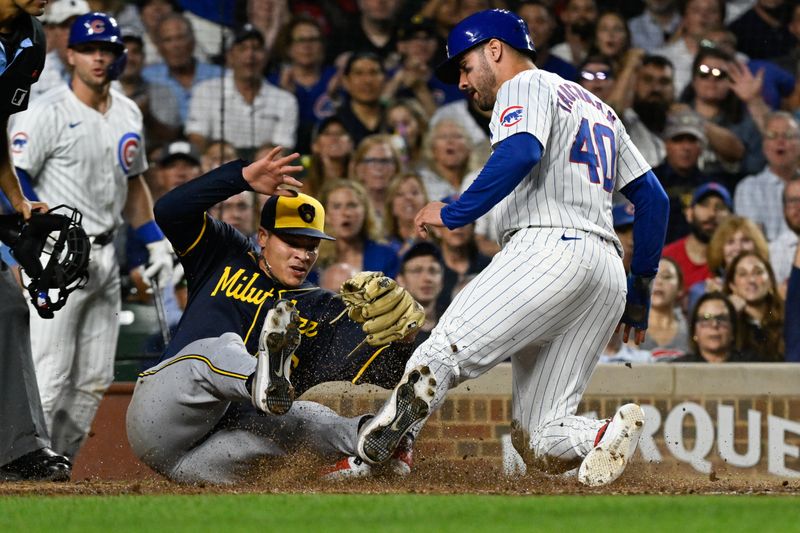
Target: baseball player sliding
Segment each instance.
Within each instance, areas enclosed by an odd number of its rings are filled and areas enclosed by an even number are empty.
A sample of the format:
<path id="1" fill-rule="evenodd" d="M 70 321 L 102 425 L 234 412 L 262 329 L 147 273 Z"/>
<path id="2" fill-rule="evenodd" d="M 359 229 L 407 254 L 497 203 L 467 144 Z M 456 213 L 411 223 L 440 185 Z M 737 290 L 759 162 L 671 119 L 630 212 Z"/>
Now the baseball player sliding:
<path id="1" fill-rule="evenodd" d="M 324 207 L 313 197 L 275 189 L 279 183 L 301 184 L 287 175 L 303 168 L 289 164 L 298 154 L 281 158 L 278 147 L 262 159 L 244 167 L 242 160 L 229 163 L 169 192 L 156 203 L 156 219 L 175 248 L 188 278 L 189 302 L 162 362 L 140 375 L 127 415 L 127 433 L 132 449 L 142 461 L 169 478 L 179 482 L 233 483 L 242 480 L 255 461 L 266 456 L 285 454 L 301 446 L 325 455 L 354 456 L 358 428 L 364 417 L 344 418 L 319 404 L 293 399 L 320 382 L 345 380 L 391 388 L 397 383 L 413 348 L 413 335 L 425 317 L 420 305 L 392 280 L 377 273 L 362 273 L 345 282 L 340 295 L 318 288 L 305 280 L 317 257 L 320 239 L 333 239 L 324 232 Z M 257 249 L 244 234 L 207 214 L 210 207 L 241 192 L 254 190 L 264 194 L 281 193 L 267 200 L 261 214 Z M 409 473 L 411 458 L 406 449 L 389 462 L 398 473 Z M 346 476 L 337 466 L 330 474 Z M 370 466 L 362 464 L 358 474 L 363 475 Z"/>
<path id="2" fill-rule="evenodd" d="M 632 328 L 637 341 L 642 341 L 646 327 L 651 284 L 663 246 L 668 207 L 667 197 L 613 110 L 580 86 L 534 67 L 535 49 L 525 24 L 515 13 L 488 9 L 465 18 L 448 35 L 448 58 L 436 72 L 442 80 L 457 84 L 481 109 L 493 112 L 490 127 L 493 152 L 479 176 L 459 200 L 449 205 L 432 201 L 415 218 L 422 235 L 430 226 L 455 228 L 472 222 L 494 206 L 503 248 L 488 267 L 458 294 L 427 341 L 414 352 L 406 367 L 406 373 L 386 404 L 359 432 L 358 455 L 372 465 L 388 459 L 406 432 L 418 426 L 440 405 L 450 387 L 477 376 L 510 356 L 513 370 L 512 443 L 528 465 L 550 472 L 563 472 L 579 467 L 578 480 L 587 485 L 604 485 L 619 477 L 635 450 L 643 426 L 643 411 L 635 403 L 622 406 L 608 422 L 575 416 L 577 406 L 601 352 L 621 318 L 626 342 Z M 634 228 L 636 245 L 627 286 L 621 258 L 622 250 L 612 228 L 611 195 L 618 189 L 636 205 Z"/>
<path id="3" fill-rule="evenodd" d="M 148 245 L 150 256 L 146 275 L 151 278 L 158 277 L 162 287 L 171 279 L 172 259 L 169 244 L 154 222 L 150 194 L 141 174 L 147 168 L 142 137 L 142 115 L 134 102 L 110 87 L 111 82 L 123 71 L 126 55 L 117 22 L 106 14 L 95 12 L 78 17 L 70 30 L 67 57 L 73 73 L 70 82 L 45 93 L 15 120 L 12 131 L 13 161 L 24 187 L 50 205 L 66 204 L 78 208 L 83 214 L 83 225 L 92 242 L 90 280 L 84 289 L 73 294 L 65 307 L 50 321 L 31 313 L 32 348 L 43 409 L 56 451 L 73 459 L 88 433 L 101 398 L 113 379 L 113 365 L 118 333 L 118 317 L 121 305 L 119 269 L 112 244 L 116 230 L 122 223 L 121 213 Z"/>

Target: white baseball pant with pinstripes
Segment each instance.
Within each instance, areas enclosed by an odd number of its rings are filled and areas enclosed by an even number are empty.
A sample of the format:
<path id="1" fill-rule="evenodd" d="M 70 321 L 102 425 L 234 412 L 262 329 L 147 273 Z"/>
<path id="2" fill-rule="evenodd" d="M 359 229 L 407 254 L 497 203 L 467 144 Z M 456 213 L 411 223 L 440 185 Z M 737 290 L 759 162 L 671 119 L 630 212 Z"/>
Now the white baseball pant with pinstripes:
<path id="1" fill-rule="evenodd" d="M 44 416 L 51 436 L 52 449 L 73 459 L 88 433 L 103 395 L 113 380 L 121 304 L 119 269 L 113 244 L 92 247 L 89 266 L 89 280 L 85 288 L 71 293 L 64 307 L 56 312 L 53 319 L 42 319 L 31 305 L 30 313 L 31 345 Z"/>
<path id="2" fill-rule="evenodd" d="M 513 380 L 512 441 L 527 464 L 550 471 L 565 471 L 576 466 L 591 449 L 602 421 L 575 416 L 579 402 L 601 353 L 623 313 L 626 293 L 626 279 L 621 259 L 613 243 L 595 234 L 573 229 L 553 228 L 528 228 L 516 232 L 488 266 L 456 296 L 427 341 L 416 350 L 407 364 L 407 372 L 421 365 L 428 365 L 436 378 L 437 386 L 432 404 L 434 409 L 441 404 L 448 390 L 463 381 L 477 377 L 504 360 L 511 358 Z"/>

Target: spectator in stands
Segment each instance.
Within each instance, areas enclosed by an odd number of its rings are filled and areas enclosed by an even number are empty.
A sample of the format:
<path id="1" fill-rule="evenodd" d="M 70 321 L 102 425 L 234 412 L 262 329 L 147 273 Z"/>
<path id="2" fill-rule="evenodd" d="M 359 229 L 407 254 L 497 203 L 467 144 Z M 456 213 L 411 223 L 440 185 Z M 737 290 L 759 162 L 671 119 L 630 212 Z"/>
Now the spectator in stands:
<path id="1" fill-rule="evenodd" d="M 747 68 L 735 63 L 730 55 L 717 48 L 702 47 L 695 58 L 690 86 L 685 90 L 681 98 L 705 120 L 704 129 L 708 142 L 701 159 L 701 168 L 706 172 L 735 174 L 739 172 L 752 173 L 763 166 L 763 158 L 760 153 L 761 137 L 758 127 L 748 110 L 752 109 L 762 117 L 767 108 L 760 94 L 760 78 L 754 78 Z"/>
<path id="2" fill-rule="evenodd" d="M 762 231 L 749 219 L 735 215 L 731 215 L 721 222 L 710 240 L 707 252 L 707 264 L 712 276 L 689 287 L 687 309 L 692 309 L 701 295 L 707 292 L 724 292 L 726 270 L 736 256 L 743 252 L 755 252 L 763 259 L 768 262 L 770 257 L 767 241 Z"/>
<path id="3" fill-rule="evenodd" d="M 625 344 L 622 341 L 622 335 L 621 331 L 615 331 L 612 335 L 603 351 L 600 355 L 598 362 L 604 364 L 615 364 L 624 363 L 628 365 L 632 363 L 639 364 L 648 364 L 654 362 L 654 357 L 650 351 L 641 349 L 635 345 Z"/>
<path id="4" fill-rule="evenodd" d="M 550 52 L 550 42 L 557 27 L 557 23 L 549 7 L 540 1 L 524 1 L 518 6 L 516 13 L 527 23 L 537 51 L 536 66 L 544 70 L 555 73 L 567 80 L 574 81 L 578 75 L 575 66 Z"/>
<path id="5" fill-rule="evenodd" d="M 611 11 L 605 11 L 597 19 L 594 36 L 591 49 L 594 53 L 598 53 L 605 56 L 610 59 L 616 72 L 621 72 L 626 60 L 624 56 L 631 48 L 631 37 L 629 33 L 625 19 L 619 12 Z M 644 54 L 642 50 L 641 54 L 642 58 Z"/>
<path id="6" fill-rule="evenodd" d="M 382 231 L 383 208 L 386 200 L 386 195 L 391 179 L 402 170 L 402 163 L 399 154 L 393 145 L 391 136 L 384 134 L 368 136 L 359 144 L 351 163 L 351 178 L 362 184 L 366 191 L 371 211 L 376 221 L 376 229 L 380 235 Z"/>
<path id="7" fill-rule="evenodd" d="M 739 350 L 737 344 L 738 326 L 737 312 L 733 305 L 724 294 L 717 292 L 704 294 L 691 314 L 689 334 L 689 343 L 690 353 L 672 360 L 675 363 L 699 363 L 754 362 L 758 361 L 757 357 L 749 353 L 744 353 Z"/>
<path id="8" fill-rule="evenodd" d="M 692 79 L 693 62 L 700 48 L 700 42 L 707 32 L 722 27 L 722 23 L 725 17 L 725 0 L 679 0 L 678 4 L 682 22 L 677 33 L 673 37 L 672 41 L 654 52 L 670 60 L 674 68 L 676 95 L 680 95 Z"/>
<path id="9" fill-rule="evenodd" d="M 440 243 L 444 268 L 443 287 L 437 302 L 437 308 L 440 316 L 450 303 L 457 286 L 463 283 L 466 278 L 479 274 L 491 262 L 491 258 L 481 253 L 475 240 L 474 224 L 469 224 L 452 230 L 445 228 L 435 228 L 434 233 Z M 454 202 L 457 197 L 451 196 L 442 201 L 446 203 Z"/>
<path id="10" fill-rule="evenodd" d="M 136 4 L 138 8 L 140 17 L 144 27 L 144 31 L 141 35 L 143 45 L 144 63 L 146 65 L 162 62 L 163 60 L 156 46 L 158 26 L 162 19 L 173 13 L 177 13 L 181 11 L 180 6 L 177 0 L 136 0 Z"/>
<path id="11" fill-rule="evenodd" d="M 788 362 L 800 362 L 800 247 L 796 247 L 795 254 L 790 276 L 788 282 L 785 313 L 784 335 L 786 352 L 785 359 Z"/>
<path id="12" fill-rule="evenodd" d="M 434 62 L 437 54 L 438 44 L 433 21 L 415 15 L 407 22 L 399 26 L 397 34 L 397 48 L 400 55 L 400 66 L 391 74 L 384 88 L 382 97 L 385 102 L 398 98 L 415 99 L 428 115 L 433 114 L 439 106 L 445 103 L 463 98 L 463 96 L 455 85 L 442 83 L 433 73 Z"/>
<path id="13" fill-rule="evenodd" d="M 413 244 L 416 240 L 416 227 L 414 220 L 417 214 L 429 201 L 422 179 L 417 174 L 401 174 L 393 179 L 387 190 L 383 221 L 383 233 L 389 244 L 395 251 L 400 258 Z"/>
<path id="14" fill-rule="evenodd" d="M 429 129 L 440 121 L 446 119 L 451 119 L 460 123 L 468 133 L 470 142 L 475 148 L 479 160 L 485 160 L 490 153 L 489 126 L 492 111 L 484 111 L 479 109 L 472 99 L 465 99 L 441 106 L 430 120 Z"/>
<path id="15" fill-rule="evenodd" d="M 727 271 L 725 278 L 725 292 L 730 295 L 730 299 L 740 316 L 741 336 L 741 349 L 758 355 L 760 360 L 773 362 L 784 360 L 783 328 L 784 320 L 784 311 L 783 302 L 778 292 L 773 272 L 769 263 L 755 252 L 743 252 L 734 259 Z"/>
<path id="16" fill-rule="evenodd" d="M 334 103 L 331 97 L 332 81 L 336 73 L 336 68 L 325 64 L 325 46 L 322 29 L 315 19 L 305 16 L 294 16 L 278 35 L 276 47 L 281 63 L 279 69 L 268 77 L 269 82 L 293 94 L 297 100 L 299 109 L 297 143 L 296 147 L 297 151 L 304 154 L 309 153 L 312 130 L 322 119 L 335 113 Z"/>
<path id="17" fill-rule="evenodd" d="M 229 224 L 257 244 L 257 231 L 258 227 L 257 223 L 255 193 L 251 191 L 244 191 L 240 193 L 230 197 L 216 205 L 212 210 L 211 215 L 221 221 Z"/>
<path id="18" fill-rule="evenodd" d="M 424 166 L 423 155 L 423 142 L 428 131 L 428 124 L 427 115 L 418 102 L 412 99 L 404 99 L 391 103 L 387 108 L 387 124 L 390 131 L 393 135 L 398 136 L 402 139 L 403 150 L 401 152 L 404 167 L 409 171 L 417 172 Z"/>
<path id="19" fill-rule="evenodd" d="M 577 83 L 598 97 L 607 103 L 614 86 L 614 74 L 611 60 L 601 55 L 589 55 L 578 67 L 578 76 Z"/>
<path id="20" fill-rule="evenodd" d="M 594 0 L 568 0 L 561 14 L 561 20 L 564 26 L 564 42 L 554 46 L 550 50 L 552 54 L 573 65 L 578 65 L 583 62 L 594 38 L 595 26 L 598 14 L 597 6 Z"/>
<path id="21" fill-rule="evenodd" d="M 796 119 L 787 112 L 780 111 L 770 113 L 765 120 L 766 125 L 762 150 L 768 164 L 757 174 L 749 176 L 740 182 L 735 191 L 735 212 L 749 218 L 761 226 L 768 240 L 772 241 L 788 228 L 782 209 L 782 197 L 785 184 L 797 174 L 800 167 L 800 127 Z"/>
<path id="22" fill-rule="evenodd" d="M 190 140 L 202 150 L 210 139 L 224 139 L 234 145 L 243 158 L 250 159 L 257 148 L 265 143 L 282 146 L 290 150 L 294 148 L 296 141 L 298 118 L 298 105 L 294 95 L 267 82 L 263 75 L 267 56 L 263 34 L 252 25 L 246 25 L 238 30 L 226 55 L 231 70 L 222 78 L 207 80 L 194 88 L 185 130 Z M 221 98 L 225 98 L 224 115 L 220 105 Z"/>
<path id="23" fill-rule="evenodd" d="M 115 18 L 120 26 L 138 34 L 142 34 L 144 29 L 137 7 L 131 2 L 123 0 L 88 0 L 91 11 L 102 12 Z"/>
<path id="24" fill-rule="evenodd" d="M 660 56 L 643 56 L 634 78 L 632 105 L 628 106 L 626 102 L 617 110 L 632 140 L 651 167 L 656 167 L 664 161 L 666 151 L 662 137 L 666 126 L 669 110 L 674 101 L 673 67 L 668 60 Z"/>
<path id="25" fill-rule="evenodd" d="M 336 237 L 336 241 L 332 241 L 320 246 L 318 267 L 323 269 L 335 263 L 348 263 L 359 271 L 380 271 L 393 278 L 397 273 L 398 259 L 393 249 L 386 245 L 377 242 L 379 238 L 378 228 L 365 188 L 354 180 L 340 179 L 326 183 L 320 194 L 319 200 L 323 204 L 326 214 L 326 231 Z"/>
<path id="26" fill-rule="evenodd" d="M 779 288 L 783 290 L 791 273 L 793 260 L 800 240 L 800 177 L 796 176 L 786 182 L 782 195 L 783 213 L 786 224 L 788 228 L 778 235 L 769 246 L 771 262 Z"/>
<path id="27" fill-rule="evenodd" d="M 324 119 L 316 126 L 312 136 L 311 154 L 304 182 L 303 192 L 315 197 L 327 181 L 347 177 L 349 172 L 350 155 L 353 150 L 353 141 L 342 123 L 335 115 Z"/>
<path id="28" fill-rule="evenodd" d="M 670 212 L 666 240 L 668 244 L 687 235 L 690 229 L 685 217 L 684 212 L 688 205 L 693 191 L 699 186 L 713 180 L 712 176 L 700 171 L 698 162 L 704 146 L 707 141 L 704 131 L 702 118 L 692 111 L 687 110 L 670 114 L 664 132 L 664 141 L 666 156 L 664 162 L 653 170 L 670 199 Z"/>
<path id="29" fill-rule="evenodd" d="M 153 191 L 154 201 L 175 188 L 193 179 L 201 174 L 201 166 L 200 157 L 195 147 L 185 140 L 179 140 L 164 146 L 157 167 L 157 189 Z"/>
<path id="30" fill-rule="evenodd" d="M 204 174 L 222 165 L 238 158 L 238 155 L 234 146 L 226 141 L 217 140 L 207 143 L 206 147 L 201 156 L 201 167 Z"/>
<path id="31" fill-rule="evenodd" d="M 45 59 L 44 67 L 39 77 L 38 82 L 32 85 L 29 100 L 31 102 L 49 90 L 68 82 L 70 75 L 66 58 L 69 33 L 75 18 L 86 13 L 91 10 L 86 0 L 58 0 L 47 5 L 41 20 L 44 26 L 48 50 Z"/>
<path id="32" fill-rule="evenodd" d="M 466 129 L 458 121 L 443 119 L 436 123 L 431 129 L 424 145 L 428 166 L 420 171 L 428 196 L 432 200 L 441 199 L 458 193 L 461 189 L 463 180 L 467 174 L 474 170 L 474 165 L 471 157 L 473 152 Z"/>
<path id="33" fill-rule="evenodd" d="M 645 10 L 641 15 L 632 18 L 627 22 L 632 38 L 632 46 L 644 49 L 650 53 L 667 43 L 680 27 L 681 17 L 676 8 L 676 0 L 644 0 Z"/>
<path id="34" fill-rule="evenodd" d="M 380 57 L 382 61 L 388 61 L 391 66 L 396 60 L 396 41 L 395 37 L 399 11 L 402 6 L 400 0 L 357 0 L 359 15 L 356 21 L 350 21 L 350 27 L 334 36 L 331 43 L 335 55 L 351 51 L 365 51 Z"/>
<path id="35" fill-rule="evenodd" d="M 686 354 L 688 350 L 688 325 L 680 304 L 680 297 L 683 292 L 683 282 L 680 267 L 675 261 L 664 256 L 659 263 L 658 272 L 654 279 L 648 325 L 645 340 L 638 348 L 651 351 L 654 359 L 664 361 Z"/>
<path id="36" fill-rule="evenodd" d="M 159 83 L 149 82 L 142 77 L 142 70 L 144 66 L 143 42 L 142 38 L 136 35 L 123 34 L 123 41 L 127 50 L 127 60 L 125 68 L 119 79 L 124 94 L 133 100 L 142 112 L 146 139 L 148 148 L 154 148 L 177 139 L 181 132 L 182 124 L 177 99 L 173 91 L 167 86 Z"/>
<path id="37" fill-rule="evenodd" d="M 758 59 L 774 59 L 780 57 L 798 43 L 787 27 L 791 14 L 791 5 L 783 0 L 757 0 L 753 7 L 728 26 L 738 38 L 738 49 L 751 58 Z"/>
<path id="38" fill-rule="evenodd" d="M 201 62 L 194 58 L 195 38 L 190 22 L 181 14 L 173 13 L 161 19 L 157 28 L 156 45 L 160 54 L 163 58 L 163 62 L 146 66 L 142 72 L 143 77 L 150 82 L 166 84 L 173 90 L 178 102 L 182 124 L 186 122 L 189 110 L 189 103 L 193 88 L 198 84 L 206 80 L 222 76 L 222 69 L 218 66 Z"/>
<path id="39" fill-rule="evenodd" d="M 424 308 L 426 320 L 420 329 L 415 341 L 417 346 L 426 340 L 437 323 L 440 315 L 436 305 L 443 288 L 443 262 L 441 254 L 437 246 L 429 241 L 418 241 L 403 255 L 397 277 L 398 284 L 407 290 Z"/>
<path id="40" fill-rule="evenodd" d="M 696 282 L 704 280 L 712 276 L 707 264 L 707 255 L 708 245 L 715 231 L 720 223 L 732 213 L 732 203 L 730 194 L 725 187 L 715 182 L 711 182 L 702 185 L 695 190 L 692 196 L 691 205 L 685 211 L 685 215 L 690 227 L 690 234 L 686 237 L 676 241 L 664 247 L 662 256 L 671 258 L 680 266 L 684 282 L 684 287 L 690 287 Z"/>
<path id="41" fill-rule="evenodd" d="M 338 293 L 343 283 L 357 274 L 360 270 L 347 263 L 336 263 L 329 266 L 322 271 L 319 277 L 319 287 L 328 290 Z"/>
<path id="42" fill-rule="evenodd" d="M 347 97 L 338 109 L 336 114 L 344 125 L 356 145 L 369 135 L 379 133 L 385 130 L 385 109 L 381 100 L 386 81 L 383 63 L 379 56 L 371 52 L 355 52 L 349 56 L 342 73 L 342 84 Z"/>
<path id="43" fill-rule="evenodd" d="M 281 29 L 289 22 L 291 14 L 287 0 L 246 0 L 246 14 L 245 21 L 256 27 L 264 36 L 265 46 L 268 50 L 272 50 Z"/>

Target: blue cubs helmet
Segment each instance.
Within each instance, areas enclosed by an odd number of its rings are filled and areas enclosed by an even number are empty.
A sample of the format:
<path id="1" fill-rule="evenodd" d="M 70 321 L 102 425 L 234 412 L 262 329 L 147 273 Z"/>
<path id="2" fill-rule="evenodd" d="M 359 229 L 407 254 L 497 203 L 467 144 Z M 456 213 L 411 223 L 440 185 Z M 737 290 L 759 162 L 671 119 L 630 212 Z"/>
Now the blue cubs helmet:
<path id="1" fill-rule="evenodd" d="M 90 12 L 78 17 L 71 26 L 68 43 L 69 47 L 92 42 L 103 42 L 111 44 L 117 57 L 108 68 L 108 75 L 111 80 L 117 79 L 124 69 L 127 59 L 127 51 L 123 42 L 119 25 L 113 17 L 101 12 Z"/>
<path id="2" fill-rule="evenodd" d="M 462 20 L 449 32 L 447 46 L 447 59 L 436 68 L 436 76 L 445 83 L 457 84 L 459 79 L 459 68 L 458 63 L 462 55 L 474 47 L 493 38 L 499 39 L 519 51 L 528 55 L 535 60 L 536 51 L 526 23 L 517 15 L 509 11 L 500 9 L 492 9 L 478 12 Z"/>

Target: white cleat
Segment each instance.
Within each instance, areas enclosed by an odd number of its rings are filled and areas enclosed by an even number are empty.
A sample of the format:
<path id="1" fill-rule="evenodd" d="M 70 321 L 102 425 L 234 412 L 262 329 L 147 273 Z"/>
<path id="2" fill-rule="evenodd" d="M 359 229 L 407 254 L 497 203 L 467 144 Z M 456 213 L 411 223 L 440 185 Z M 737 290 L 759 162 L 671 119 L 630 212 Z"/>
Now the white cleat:
<path id="1" fill-rule="evenodd" d="M 389 460 L 395 453 L 401 440 L 414 425 L 428 416 L 436 387 L 436 381 L 427 365 L 413 369 L 402 383 L 395 388 L 391 397 L 376 415 L 366 423 L 359 433 L 357 447 L 359 456 L 369 464 L 379 464 Z"/>
<path id="2" fill-rule="evenodd" d="M 295 395 L 294 388 L 289 380 L 292 356 L 300 343 L 300 334 L 298 329 L 299 317 L 293 303 L 287 300 L 279 300 L 266 316 L 259 340 L 258 361 L 252 384 L 251 395 L 254 406 L 265 412 L 278 415 L 284 414 L 291 408 Z"/>
<path id="3" fill-rule="evenodd" d="M 644 426 L 644 413 L 640 406 L 632 403 L 621 406 L 605 428 L 605 432 L 584 459 L 578 471 L 578 480 L 583 484 L 590 486 L 604 486 L 614 481 L 621 475 L 635 451 Z"/>

